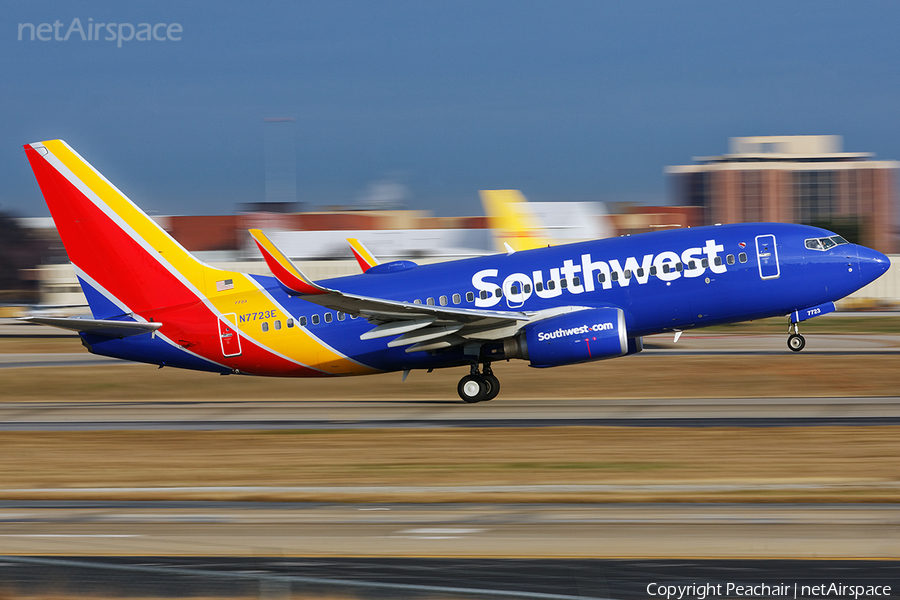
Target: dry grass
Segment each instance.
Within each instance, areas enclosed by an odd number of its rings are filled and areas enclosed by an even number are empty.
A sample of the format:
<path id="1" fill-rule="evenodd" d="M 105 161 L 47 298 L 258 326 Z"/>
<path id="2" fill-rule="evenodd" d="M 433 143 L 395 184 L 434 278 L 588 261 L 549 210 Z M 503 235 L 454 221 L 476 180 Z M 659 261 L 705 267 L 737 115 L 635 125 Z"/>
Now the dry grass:
<path id="1" fill-rule="evenodd" d="M 895 356 L 863 355 L 834 356 L 786 353 L 782 355 L 748 356 L 676 356 L 640 355 L 609 361 L 548 369 L 532 369 L 521 361 L 496 364 L 494 369 L 504 386 L 497 403 L 506 398 L 546 399 L 575 398 L 663 398 L 846 396 L 894 396 L 900 388 L 900 373 Z M 377 399 L 458 401 L 454 390 L 464 368 L 439 370 L 429 374 L 418 370 L 403 383 L 399 373 L 350 378 L 290 379 L 225 376 L 144 365 L 124 365 L 112 367 L 77 367 L 0 369 L 0 388 L 4 402 L 20 401 L 225 400 L 288 400 Z"/>
<path id="2" fill-rule="evenodd" d="M 846 485 L 842 492 L 806 488 L 790 491 L 611 493 L 484 495 L 430 493 L 414 499 L 421 501 L 725 501 L 899 501 L 900 491 L 891 484 L 900 481 L 900 427 L 741 428 L 642 428 L 596 427 L 472 429 L 314 430 L 258 432 L 182 432 L 160 431 L 87 432 L 0 432 L 0 480 L 4 489 L 123 487 L 306 486 L 439 486 L 566 484 L 735 484 L 755 485 L 788 483 Z M 262 494 L 197 492 L 174 497 L 337 501 L 350 499 L 371 501 L 412 500 L 406 495 L 384 494 L 363 498 L 339 494 Z M 0 490 L 0 498 L 22 497 Z M 113 496 L 139 498 L 139 492 Z"/>

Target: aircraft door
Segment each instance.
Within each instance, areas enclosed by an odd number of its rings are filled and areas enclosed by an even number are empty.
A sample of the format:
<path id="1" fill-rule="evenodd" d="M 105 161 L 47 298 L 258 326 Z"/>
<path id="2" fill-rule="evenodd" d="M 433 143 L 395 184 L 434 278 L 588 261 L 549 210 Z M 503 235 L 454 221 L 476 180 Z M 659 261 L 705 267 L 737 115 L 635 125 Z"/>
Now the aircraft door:
<path id="1" fill-rule="evenodd" d="M 522 274 L 515 274 L 505 279 L 502 290 L 507 306 L 511 309 L 517 309 L 523 306 L 524 302 L 532 295 L 532 283 L 529 277 Z"/>
<path id="2" fill-rule="evenodd" d="M 241 354 L 240 339 L 237 323 L 237 315 L 234 313 L 223 315 L 224 321 L 221 317 L 218 322 L 220 341 L 223 356 L 228 357 L 237 356 Z"/>
<path id="3" fill-rule="evenodd" d="M 772 279 L 780 277 L 780 268 L 778 258 L 776 242 L 774 235 L 769 234 L 767 235 L 761 235 L 756 237 L 756 244 L 759 267 L 759 271 L 761 279 Z"/>

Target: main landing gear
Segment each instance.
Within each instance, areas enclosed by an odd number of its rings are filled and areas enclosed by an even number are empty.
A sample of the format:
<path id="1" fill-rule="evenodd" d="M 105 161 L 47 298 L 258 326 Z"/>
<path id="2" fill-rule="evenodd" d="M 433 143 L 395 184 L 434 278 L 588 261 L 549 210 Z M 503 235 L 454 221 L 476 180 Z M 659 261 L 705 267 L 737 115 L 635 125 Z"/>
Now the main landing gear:
<path id="1" fill-rule="evenodd" d="M 805 346 L 805 339 L 799 332 L 799 323 L 791 323 L 789 327 L 789 336 L 787 340 L 787 344 L 790 350 L 794 352 L 800 352 Z"/>
<path id="2" fill-rule="evenodd" d="M 477 363 L 472 363 L 470 374 L 463 377 L 458 384 L 458 393 L 462 400 L 468 403 L 474 403 L 491 400 L 497 396 L 500 390 L 500 383 L 497 377 L 493 375 L 489 362 L 484 362 L 482 373 L 479 373 Z"/>

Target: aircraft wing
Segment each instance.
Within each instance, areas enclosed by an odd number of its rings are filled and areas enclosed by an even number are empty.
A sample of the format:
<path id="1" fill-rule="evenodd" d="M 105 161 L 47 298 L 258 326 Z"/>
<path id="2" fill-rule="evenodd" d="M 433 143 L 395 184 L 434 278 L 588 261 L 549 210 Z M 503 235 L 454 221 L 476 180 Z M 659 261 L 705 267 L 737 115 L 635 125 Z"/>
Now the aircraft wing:
<path id="1" fill-rule="evenodd" d="M 535 318 L 536 313 L 482 310 L 412 303 L 358 295 L 324 287 L 310 280 L 259 230 L 250 230 L 271 271 L 284 289 L 294 295 L 302 296 L 305 300 L 333 310 L 364 318 L 375 325 L 373 329 L 363 334 L 360 339 L 372 339 L 391 336 L 401 336 L 387 343 L 390 347 L 407 346 L 406 352 L 433 350 L 459 345 L 471 340 L 497 340 L 512 336 L 526 323 Z"/>
<path id="2" fill-rule="evenodd" d="M 111 337 L 125 337 L 147 333 L 151 333 L 162 327 L 162 323 L 151 323 L 130 321 L 100 320 L 81 318 L 26 317 L 20 320 L 76 331 Z"/>

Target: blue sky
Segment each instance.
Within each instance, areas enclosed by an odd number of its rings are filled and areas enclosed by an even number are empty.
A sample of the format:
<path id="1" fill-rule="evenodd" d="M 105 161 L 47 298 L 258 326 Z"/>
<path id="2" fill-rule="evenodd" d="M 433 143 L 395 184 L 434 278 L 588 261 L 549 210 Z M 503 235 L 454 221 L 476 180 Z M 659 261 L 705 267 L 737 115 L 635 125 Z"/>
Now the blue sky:
<path id="1" fill-rule="evenodd" d="M 900 51 L 895 40 L 900 2 L 794 2 L 410 1 L 158 2 L 6 0 L 0 24 L 0 209 L 22 216 L 48 215 L 21 148 L 23 143 L 61 137 L 147 211 L 162 214 L 232 213 L 237 203 L 265 199 L 263 117 L 295 117 L 298 198 L 313 205 L 346 204 L 356 201 L 372 182 L 389 179 L 407 186 L 409 207 L 448 215 L 481 213 L 477 189 L 519 187 L 532 201 L 577 200 L 668 202 L 664 166 L 689 163 L 693 156 L 725 153 L 728 137 L 746 135 L 842 134 L 846 150 L 872 152 L 885 159 L 900 159 Z M 76 32 L 68 41 L 18 39 L 19 23 L 63 23 L 62 34 L 76 17 L 83 23 L 180 24 L 179 41 L 82 41 Z"/>

